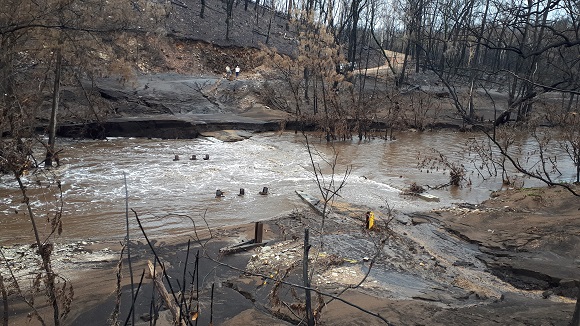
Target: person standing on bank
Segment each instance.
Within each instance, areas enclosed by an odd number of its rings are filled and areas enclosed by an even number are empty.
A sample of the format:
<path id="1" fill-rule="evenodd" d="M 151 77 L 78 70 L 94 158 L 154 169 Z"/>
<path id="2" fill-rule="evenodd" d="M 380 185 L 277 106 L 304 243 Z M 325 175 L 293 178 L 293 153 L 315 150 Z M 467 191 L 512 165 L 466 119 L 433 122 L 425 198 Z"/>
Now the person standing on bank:
<path id="1" fill-rule="evenodd" d="M 240 67 L 237 65 L 236 64 L 235 71 L 236 79 L 239 75 L 240 71 Z"/>
<path id="2" fill-rule="evenodd" d="M 225 69 L 226 69 L 226 78 L 228 78 L 229 79 L 231 75 L 232 71 L 231 73 L 231 69 L 229 65 L 227 65 Z"/>

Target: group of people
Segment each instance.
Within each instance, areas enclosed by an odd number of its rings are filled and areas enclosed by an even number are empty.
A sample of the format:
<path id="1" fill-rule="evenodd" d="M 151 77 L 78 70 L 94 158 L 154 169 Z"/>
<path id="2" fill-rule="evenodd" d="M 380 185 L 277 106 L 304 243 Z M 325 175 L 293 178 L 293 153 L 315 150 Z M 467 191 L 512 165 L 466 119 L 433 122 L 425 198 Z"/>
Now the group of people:
<path id="1" fill-rule="evenodd" d="M 226 78 L 228 78 L 229 79 L 232 74 L 232 71 L 229 65 L 227 66 L 226 67 Z M 240 68 L 239 65 L 235 65 L 237 66 L 234 69 L 236 79 L 238 77 L 240 72 Z"/>

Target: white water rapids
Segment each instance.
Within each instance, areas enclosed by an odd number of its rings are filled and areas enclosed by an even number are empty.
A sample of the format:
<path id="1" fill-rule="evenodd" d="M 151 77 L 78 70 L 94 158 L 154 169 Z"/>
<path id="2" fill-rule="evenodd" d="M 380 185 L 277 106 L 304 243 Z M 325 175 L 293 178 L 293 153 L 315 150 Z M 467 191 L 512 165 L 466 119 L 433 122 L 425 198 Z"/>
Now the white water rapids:
<path id="1" fill-rule="evenodd" d="M 320 197 L 304 137 L 293 133 L 263 133 L 239 142 L 223 142 L 213 138 L 201 138 L 190 140 L 173 140 L 118 138 L 105 141 L 81 140 L 60 140 L 62 167 L 53 170 L 56 178 L 61 180 L 63 192 L 63 237 L 73 239 L 119 239 L 125 235 L 125 194 L 124 175 L 126 175 L 129 206 L 142 217 L 147 232 L 154 236 L 180 233 L 190 231 L 193 225 L 191 219 L 199 226 L 205 224 L 203 217 L 211 227 L 246 223 L 268 219 L 306 207 L 294 190 L 302 190 Z M 428 155 L 432 148 L 442 149 L 451 160 L 466 162 L 468 154 L 464 146 L 468 134 L 444 131 L 435 133 L 401 133 L 395 141 L 375 140 L 360 142 L 335 143 L 338 158 L 334 177 L 339 182 L 348 166 L 353 167 L 338 200 L 375 209 L 387 203 L 398 211 L 424 211 L 458 202 L 480 202 L 488 198 L 490 191 L 501 188 L 501 179 L 483 181 L 474 174 L 467 174 L 472 180 L 472 185 L 464 188 L 434 190 L 429 193 L 441 198 L 441 202 L 428 202 L 415 198 L 400 196 L 399 190 L 412 183 L 435 185 L 446 183 L 450 177 L 441 170 L 428 173 L 417 168 L 417 154 Z M 17 184 L 6 174 L 0 180 L 0 241 L 25 242 L 31 238 L 31 226 Z M 49 183 L 43 174 L 25 176 L 37 220 L 41 226 L 59 204 L 57 188 Z M 313 150 L 315 162 L 323 168 L 323 176 L 327 183 L 333 174 L 324 161 L 332 161 L 333 153 L 332 146 L 311 136 L 311 141 L 320 154 Z M 214 198 L 217 188 L 226 193 L 224 198 Z M 264 187 L 269 187 L 269 194 L 264 196 L 257 194 Z M 561 163 L 562 171 L 571 171 L 569 163 Z M 137 225 L 131 211 L 131 229 Z M 245 196 L 238 196 L 240 187 L 245 189 Z M 189 160 L 192 154 L 197 155 L 197 161 Z M 172 161 L 176 153 L 182 160 Z M 202 160 L 206 153 L 210 160 Z"/>

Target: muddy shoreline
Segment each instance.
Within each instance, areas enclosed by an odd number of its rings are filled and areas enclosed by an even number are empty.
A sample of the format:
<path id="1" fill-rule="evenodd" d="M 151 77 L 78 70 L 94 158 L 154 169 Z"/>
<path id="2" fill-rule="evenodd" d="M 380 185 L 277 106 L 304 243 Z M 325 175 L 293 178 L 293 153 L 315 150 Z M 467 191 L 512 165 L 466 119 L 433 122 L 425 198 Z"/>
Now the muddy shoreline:
<path id="1" fill-rule="evenodd" d="M 309 131 L 318 130 L 315 122 L 298 121 L 291 112 L 285 112 L 265 105 L 268 100 L 265 96 L 265 79 L 259 72 L 248 72 L 238 79 L 229 80 L 217 75 L 187 75 L 164 73 L 137 76 L 130 82 L 122 82 L 114 78 L 105 78 L 97 81 L 97 86 L 92 88 L 95 95 L 103 102 L 102 107 L 109 107 L 98 122 L 88 118 L 81 122 L 62 118 L 56 132 L 59 137 L 102 139 L 109 137 L 147 137 L 171 139 L 193 139 L 204 133 L 222 130 L 241 130 L 259 132 L 288 130 Z M 462 119 L 451 112 L 443 118 L 432 118 L 419 127 L 428 130 L 450 129 L 464 131 L 486 128 L 484 121 L 479 125 L 466 125 Z M 381 120 L 380 114 L 366 123 L 370 132 L 377 135 L 385 134 L 390 127 L 389 121 Z M 66 106 L 82 108 L 85 104 L 81 94 L 75 94 L 79 90 L 71 89 L 63 99 Z M 493 118 L 494 112 L 483 103 L 481 110 L 482 117 L 488 121 Z M 428 86 L 424 86 L 424 92 L 436 92 Z M 47 127 L 41 126 L 38 131 L 42 132 Z M 360 122 L 352 121 L 353 128 Z M 408 128 L 419 128 L 410 124 Z"/>
<path id="2" fill-rule="evenodd" d="M 304 291 L 280 287 L 275 301 L 272 293 L 282 275 L 285 281 L 300 284 L 300 269 L 303 229 L 307 227 L 313 230 L 311 257 L 317 257 L 313 286 L 326 293 L 335 294 L 364 280 L 358 288 L 346 290 L 340 297 L 365 309 L 378 313 L 394 325 L 428 324 L 433 325 L 501 324 L 508 325 L 569 325 L 578 289 L 575 280 L 580 263 L 573 253 L 577 251 L 580 223 L 579 200 L 556 188 L 537 188 L 506 191 L 480 205 L 459 205 L 441 210 L 404 215 L 387 222 L 384 212 L 377 212 L 379 229 L 371 232 L 363 230 L 365 207 L 354 207 L 344 203 L 336 206 L 325 224 L 323 235 L 315 232 L 321 228 L 320 219 L 313 210 L 306 209 L 278 219 L 264 222 L 264 247 L 229 255 L 219 255 L 220 248 L 253 238 L 253 225 L 242 225 L 208 231 L 202 228 L 189 235 L 152 241 L 157 253 L 165 265 L 175 288 L 183 276 L 192 273 L 195 254 L 200 250 L 200 272 L 203 278 L 199 294 L 201 324 L 210 323 L 211 287 L 214 283 L 213 322 L 217 325 L 264 324 L 281 325 L 295 324 L 298 318 L 288 307 L 300 302 Z M 76 297 L 66 324 L 101 325 L 105 323 L 114 305 L 116 259 L 94 260 L 92 265 L 80 264 L 69 256 L 75 289 Z M 370 325 L 383 325 L 383 321 L 335 300 L 321 309 L 320 325 L 350 325 L 355 322 Z M 134 235 L 131 245 L 133 269 L 137 279 L 144 266 L 153 256 L 142 235 Z M 151 279 L 143 283 L 136 310 L 138 318 L 145 326 L 152 293 Z M 119 244 L 105 243 L 77 244 L 76 252 L 113 253 L 119 249 Z M 130 299 L 130 288 L 127 271 L 128 262 L 125 256 L 120 319 L 127 319 Z M 374 256 L 373 243 L 384 238 L 385 247 L 380 255 Z M 161 307 L 159 324 L 167 324 L 168 311 Z M 429 241 L 426 231 L 433 232 L 441 241 Z M 371 274 L 364 278 L 372 262 Z M 17 310 L 13 321 L 20 319 Z M 526 227 L 522 228 L 521 220 L 526 220 Z"/>

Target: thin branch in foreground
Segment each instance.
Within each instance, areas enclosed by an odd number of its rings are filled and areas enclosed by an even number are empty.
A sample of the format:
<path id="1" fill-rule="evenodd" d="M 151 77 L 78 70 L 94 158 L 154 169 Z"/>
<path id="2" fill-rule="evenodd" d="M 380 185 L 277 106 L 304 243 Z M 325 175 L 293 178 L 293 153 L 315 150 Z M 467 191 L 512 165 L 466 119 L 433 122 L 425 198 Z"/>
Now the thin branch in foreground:
<path id="1" fill-rule="evenodd" d="M 508 159 L 514 168 L 520 172 L 530 177 L 538 180 L 544 183 L 549 186 L 557 186 L 561 187 L 565 189 L 575 196 L 580 198 L 580 193 L 577 192 L 568 184 L 556 182 L 553 182 L 545 178 L 540 175 L 530 172 L 526 169 L 521 166 L 514 158 L 505 151 L 503 147 L 499 144 L 497 140 L 493 138 L 490 134 L 484 131 L 485 135 L 491 140 L 499 151 L 502 156 Z"/>
<path id="2" fill-rule="evenodd" d="M 122 266 L 123 256 L 125 248 L 125 245 L 122 245 L 121 251 L 119 259 L 117 263 L 116 272 L 116 280 L 115 301 L 115 305 L 113 310 L 109 318 L 109 325 L 119 325 L 118 319 L 120 310 L 121 301 L 121 297 L 122 291 L 121 292 L 122 270 Z"/>
<path id="3" fill-rule="evenodd" d="M 147 235 L 143 226 L 137 213 L 134 209 L 130 209 L 134 214 L 137 221 L 140 229 L 146 241 L 154 256 L 155 260 L 159 265 L 162 269 L 162 273 L 169 286 L 171 294 L 175 303 L 178 304 L 179 302 L 172 285 L 168 275 L 160 259 Z M 185 319 L 180 321 L 187 323 L 188 321 L 186 317 L 190 314 L 187 310 L 185 316 L 181 316 Z M 177 322 L 180 315 L 178 314 L 174 316 Z"/>
<path id="4" fill-rule="evenodd" d="M 130 309 L 130 311 L 125 321 L 124 326 L 130 325 L 129 324 L 129 320 L 134 316 L 136 299 L 140 291 L 140 289 L 143 283 L 143 281 L 145 274 L 145 270 L 143 270 L 136 290 L 135 295 L 132 302 Z"/>
<path id="5" fill-rule="evenodd" d="M 132 266 L 132 260 L 130 248 L 130 236 L 129 217 L 128 190 L 126 174 L 125 172 L 123 173 L 125 192 L 125 207 L 126 229 L 126 234 L 125 245 L 127 248 L 127 255 L 129 271 L 130 276 L 131 288 L 131 301 L 135 303 L 136 297 L 134 286 L 134 282 Z M 131 315 L 132 326 L 135 324 L 135 312 L 133 311 Z"/>
<path id="6" fill-rule="evenodd" d="M 256 276 L 266 279 L 281 283 L 295 288 L 312 291 L 320 295 L 332 298 L 339 301 L 344 303 L 358 310 L 367 314 L 375 317 L 383 321 L 388 326 L 393 326 L 393 324 L 389 323 L 385 318 L 378 313 L 373 312 L 362 307 L 337 296 L 329 293 L 324 292 L 312 287 L 307 287 L 282 280 L 278 280 L 271 276 L 259 273 L 250 272 L 246 270 L 227 264 L 207 256 L 206 258 L 215 263 L 219 265 L 239 272 L 247 275 Z"/>
<path id="7" fill-rule="evenodd" d="M 3 308 L 4 308 L 2 320 L 3 320 L 3 326 L 8 326 L 9 317 L 8 310 L 9 309 L 8 302 L 8 298 L 6 288 L 5 288 L 3 276 L 0 273 L 0 292 L 2 296 Z"/>

